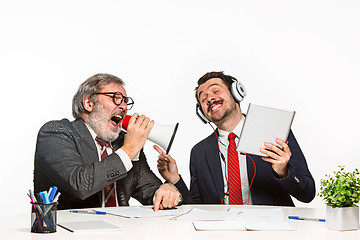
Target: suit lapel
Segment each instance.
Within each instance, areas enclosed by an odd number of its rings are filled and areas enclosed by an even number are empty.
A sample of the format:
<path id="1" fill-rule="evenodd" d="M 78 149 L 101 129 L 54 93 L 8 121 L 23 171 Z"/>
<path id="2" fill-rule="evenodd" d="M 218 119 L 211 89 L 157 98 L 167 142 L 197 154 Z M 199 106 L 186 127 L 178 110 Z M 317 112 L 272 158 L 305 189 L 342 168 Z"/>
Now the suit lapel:
<path id="1" fill-rule="evenodd" d="M 211 178 L 216 189 L 219 201 L 219 203 L 221 203 L 224 193 L 224 186 L 222 170 L 221 164 L 221 160 L 219 154 L 219 150 L 217 140 L 215 133 L 213 133 L 207 140 L 206 149 L 204 149 L 205 157 L 208 167 Z"/>
<path id="2" fill-rule="evenodd" d="M 123 145 L 125 133 L 124 131 L 121 131 L 118 138 L 113 142 L 112 141 L 113 150 L 115 151 L 117 150 Z"/>
<path id="3" fill-rule="evenodd" d="M 97 148 L 89 130 L 82 119 L 76 119 L 73 123 L 74 128 L 78 131 L 78 137 L 88 146 L 86 147 L 90 149 L 90 152 L 86 155 L 91 156 L 98 156 Z M 99 161 L 97 157 L 95 158 L 91 158 L 93 162 Z"/>

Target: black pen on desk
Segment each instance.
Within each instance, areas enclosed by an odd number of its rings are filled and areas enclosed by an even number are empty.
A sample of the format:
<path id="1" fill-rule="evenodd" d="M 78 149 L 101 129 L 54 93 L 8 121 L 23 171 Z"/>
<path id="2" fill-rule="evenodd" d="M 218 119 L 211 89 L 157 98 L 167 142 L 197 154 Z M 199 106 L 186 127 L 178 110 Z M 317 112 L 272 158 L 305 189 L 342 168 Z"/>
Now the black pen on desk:
<path id="1" fill-rule="evenodd" d="M 71 231 L 69 232 L 74 232 L 74 230 L 68 228 L 60 224 L 56 224 L 59 226 L 65 229 L 66 230 Z"/>
<path id="2" fill-rule="evenodd" d="M 95 211 L 79 210 L 70 210 L 71 213 L 80 213 L 89 214 L 93 214 L 106 215 L 106 212 L 99 211 Z"/>
<path id="3" fill-rule="evenodd" d="M 296 216 L 288 216 L 289 219 L 298 220 L 314 221 L 326 222 L 326 221 L 325 219 L 317 218 L 302 217 Z"/>

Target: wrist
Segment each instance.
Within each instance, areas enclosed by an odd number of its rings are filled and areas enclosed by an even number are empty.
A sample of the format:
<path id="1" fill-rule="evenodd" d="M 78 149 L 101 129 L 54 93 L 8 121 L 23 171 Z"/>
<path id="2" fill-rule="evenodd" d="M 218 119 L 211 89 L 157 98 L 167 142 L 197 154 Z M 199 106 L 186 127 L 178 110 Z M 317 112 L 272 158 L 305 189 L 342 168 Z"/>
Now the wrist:
<path id="1" fill-rule="evenodd" d="M 287 167 L 286 169 L 281 171 L 279 170 L 275 171 L 275 170 L 273 171 L 277 174 L 278 178 L 282 179 L 287 177 L 288 176 L 288 172 Z"/>
<path id="2" fill-rule="evenodd" d="M 120 149 L 121 149 L 128 155 L 131 160 L 134 159 L 134 158 L 137 154 L 137 152 L 132 150 L 132 148 L 128 147 L 124 145 L 124 146 L 121 147 Z"/>
<path id="3" fill-rule="evenodd" d="M 176 184 L 180 179 L 180 178 L 179 174 L 176 174 L 176 175 L 172 177 L 167 181 L 173 184 Z"/>

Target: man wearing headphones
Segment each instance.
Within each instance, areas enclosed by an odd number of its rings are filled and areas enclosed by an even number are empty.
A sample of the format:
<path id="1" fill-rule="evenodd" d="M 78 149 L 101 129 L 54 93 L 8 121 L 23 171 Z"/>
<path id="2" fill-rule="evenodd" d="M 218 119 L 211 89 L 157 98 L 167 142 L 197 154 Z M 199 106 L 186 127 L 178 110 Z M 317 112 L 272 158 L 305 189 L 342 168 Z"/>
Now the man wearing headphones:
<path id="1" fill-rule="evenodd" d="M 315 196 L 315 183 L 309 170 L 304 156 L 291 130 L 287 142 L 277 139 L 277 143 L 281 148 L 271 143 L 265 143 L 261 151 L 269 157 L 241 154 L 235 151 L 238 137 L 243 125 L 245 116 L 243 115 L 239 104 L 246 95 L 245 87 L 233 77 L 222 72 L 209 72 L 199 79 L 195 95 L 197 102 L 197 114 L 204 123 L 213 123 L 218 127 L 212 134 L 194 146 L 191 151 L 190 162 L 190 173 L 191 177 L 190 192 L 178 172 L 175 160 L 156 146 L 153 147 L 160 153 L 158 164 L 158 169 L 163 178 L 176 186 L 182 195 L 184 203 L 214 204 L 252 204 L 261 205 L 294 206 L 291 196 L 302 202 L 310 202 Z"/>

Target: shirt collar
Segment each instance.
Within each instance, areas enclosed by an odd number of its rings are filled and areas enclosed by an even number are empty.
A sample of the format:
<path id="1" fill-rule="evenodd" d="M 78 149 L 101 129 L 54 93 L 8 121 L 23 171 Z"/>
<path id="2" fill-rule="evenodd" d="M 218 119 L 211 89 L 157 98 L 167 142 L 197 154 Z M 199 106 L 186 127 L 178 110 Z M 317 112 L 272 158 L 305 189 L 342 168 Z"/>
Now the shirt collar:
<path id="1" fill-rule="evenodd" d="M 220 142 L 225 145 L 228 141 L 228 135 L 231 133 L 220 129 L 218 129 L 219 135 L 219 142 Z M 239 138 L 239 136 L 243 126 L 245 117 L 243 115 L 240 121 L 236 127 L 234 128 L 232 132 Z"/>
<path id="2" fill-rule="evenodd" d="M 92 137 L 92 138 L 97 145 L 99 145 L 96 140 L 97 135 L 93 129 L 84 121 L 84 122 L 90 133 Z M 112 146 L 111 141 L 107 146 L 107 147 L 111 147 L 112 149 Z"/>

